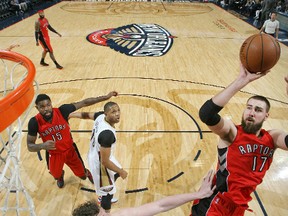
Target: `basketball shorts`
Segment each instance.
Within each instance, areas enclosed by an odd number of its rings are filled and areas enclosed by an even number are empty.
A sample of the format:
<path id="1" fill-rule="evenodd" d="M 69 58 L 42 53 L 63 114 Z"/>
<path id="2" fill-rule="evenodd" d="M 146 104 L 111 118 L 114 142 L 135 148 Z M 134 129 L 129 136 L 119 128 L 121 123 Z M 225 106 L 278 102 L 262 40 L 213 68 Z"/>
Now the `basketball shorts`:
<path id="1" fill-rule="evenodd" d="M 107 196 L 108 194 L 112 195 L 116 193 L 115 178 L 115 174 L 117 173 L 113 171 L 108 169 L 97 159 L 96 160 L 94 156 L 88 154 L 88 162 L 91 173 L 93 177 L 95 189 L 98 196 Z M 122 167 L 119 162 L 118 162 L 114 156 L 111 156 L 110 159 L 117 167 L 122 168 Z"/>
<path id="2" fill-rule="evenodd" d="M 70 168 L 76 176 L 81 177 L 86 176 L 85 168 L 81 159 L 74 146 L 71 147 L 71 148 L 62 153 L 58 153 L 54 154 L 53 153 L 49 153 L 49 170 L 52 176 L 56 179 L 60 178 L 62 174 L 62 172 L 64 165 L 65 164 L 70 167 Z"/>
<path id="3" fill-rule="evenodd" d="M 221 215 L 230 216 L 244 216 L 244 215 L 246 208 L 236 204 L 231 200 L 219 192 L 213 197 L 203 199 L 198 202 L 197 201 L 193 204 L 192 208 L 192 212 L 190 216 L 217 216 Z"/>
<path id="4" fill-rule="evenodd" d="M 53 53 L 53 49 L 50 43 L 50 37 L 48 36 L 46 37 L 39 37 L 39 39 L 40 43 L 44 50 L 46 50 L 46 51 L 51 53 L 52 51 Z"/>

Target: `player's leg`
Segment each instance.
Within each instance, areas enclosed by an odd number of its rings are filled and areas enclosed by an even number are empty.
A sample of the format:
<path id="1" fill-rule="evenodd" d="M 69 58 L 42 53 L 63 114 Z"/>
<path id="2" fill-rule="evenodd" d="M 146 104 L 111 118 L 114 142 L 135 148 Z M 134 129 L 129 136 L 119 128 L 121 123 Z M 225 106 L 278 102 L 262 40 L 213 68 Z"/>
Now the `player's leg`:
<path id="1" fill-rule="evenodd" d="M 48 37 L 46 37 L 45 40 L 46 43 L 48 48 L 50 57 L 56 66 L 56 68 L 60 69 L 64 68 L 56 61 L 55 55 L 54 57 L 53 49 L 50 42 L 50 38 Z"/>
<path id="2" fill-rule="evenodd" d="M 42 46 L 43 50 L 41 58 L 40 63 L 42 66 L 48 66 L 50 65 L 46 63 L 45 60 L 46 55 L 49 50 L 48 46 L 47 46 L 46 42 L 42 36 L 40 36 L 39 39 L 40 45 Z"/>
<path id="3" fill-rule="evenodd" d="M 44 49 L 42 53 L 42 55 L 40 63 L 42 66 L 49 66 L 49 64 L 48 64 L 44 61 L 47 53 L 46 49 Z"/>
<path id="4" fill-rule="evenodd" d="M 88 178 L 92 184 L 93 182 L 93 178 L 89 170 L 85 168 L 83 161 L 77 147 L 75 143 L 74 143 L 72 148 L 71 149 L 67 151 L 66 160 L 65 162 L 70 168 L 73 172 L 75 175 L 84 180 L 88 177 Z"/>
<path id="5" fill-rule="evenodd" d="M 78 149 L 77 145 L 74 143 L 73 142 L 73 146 L 79 158 L 80 159 L 83 166 L 86 172 L 86 176 L 92 184 L 94 183 L 92 174 L 91 173 L 89 170 L 89 169 L 86 168 L 82 158 Z"/>
<path id="6" fill-rule="evenodd" d="M 57 154 L 53 155 L 50 155 L 49 160 L 49 169 L 50 173 L 57 181 L 57 185 L 60 189 L 61 188 L 64 186 L 64 172 L 63 168 L 64 166 L 64 162 L 63 155 L 61 154 Z"/>
<path id="7" fill-rule="evenodd" d="M 102 195 L 101 202 L 101 206 L 105 211 L 105 212 L 109 213 L 111 209 L 111 201 L 113 197 L 113 195 L 108 194 L 103 196 Z"/>
<path id="8" fill-rule="evenodd" d="M 57 62 L 53 53 L 54 52 L 49 52 L 50 58 L 52 59 L 56 66 L 56 68 L 61 69 L 63 69 L 63 67 Z"/>

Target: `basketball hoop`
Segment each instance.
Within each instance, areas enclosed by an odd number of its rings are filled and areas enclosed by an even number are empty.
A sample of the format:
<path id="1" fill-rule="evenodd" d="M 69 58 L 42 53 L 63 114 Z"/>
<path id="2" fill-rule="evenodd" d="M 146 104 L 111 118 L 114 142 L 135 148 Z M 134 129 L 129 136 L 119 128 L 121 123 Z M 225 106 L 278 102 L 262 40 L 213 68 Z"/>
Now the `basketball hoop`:
<path id="1" fill-rule="evenodd" d="M 12 211 L 17 213 L 13 215 L 20 215 L 20 212 L 29 212 L 30 216 L 34 216 L 34 205 L 32 199 L 24 187 L 20 175 L 20 159 L 22 136 L 22 124 L 26 119 L 34 103 L 30 103 L 35 99 L 34 81 L 37 90 L 38 90 L 38 85 L 34 80 L 35 74 L 35 66 L 27 57 L 15 52 L 0 50 L 0 63 L 3 63 L 4 70 L 3 77 L 0 73 L 0 82 L 4 82 L 0 86 L 0 93 L 3 95 L 0 98 L 0 191 L 0 213 L 1 211 L 3 216 Z"/>
<path id="2" fill-rule="evenodd" d="M 14 89 L 9 93 L 4 98 L 0 99 L 0 132 L 2 132 L 5 128 L 16 120 L 26 109 L 31 102 L 34 96 L 34 91 L 33 82 L 35 75 L 35 67 L 33 63 L 29 59 L 22 55 L 18 53 L 7 51 L 0 51 L 0 58 L 15 62 L 22 65 L 27 68 L 28 72 L 27 76 L 19 86 L 11 86 L 16 89 Z M 6 94 L 7 89 L 4 89 L 4 94 Z"/>

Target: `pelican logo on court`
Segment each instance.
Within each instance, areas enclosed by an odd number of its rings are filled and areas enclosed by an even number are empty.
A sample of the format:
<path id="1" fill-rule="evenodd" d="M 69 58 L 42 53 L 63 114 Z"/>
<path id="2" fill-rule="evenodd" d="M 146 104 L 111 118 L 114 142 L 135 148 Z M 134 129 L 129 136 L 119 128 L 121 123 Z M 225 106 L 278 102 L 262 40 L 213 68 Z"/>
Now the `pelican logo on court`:
<path id="1" fill-rule="evenodd" d="M 129 56 L 162 56 L 168 52 L 172 45 L 174 36 L 171 35 L 167 30 L 160 26 L 156 24 L 130 24 L 122 27 L 107 29 L 96 31 L 90 34 L 86 37 L 89 42 L 93 43 L 98 45 L 107 46 L 114 50 Z"/>

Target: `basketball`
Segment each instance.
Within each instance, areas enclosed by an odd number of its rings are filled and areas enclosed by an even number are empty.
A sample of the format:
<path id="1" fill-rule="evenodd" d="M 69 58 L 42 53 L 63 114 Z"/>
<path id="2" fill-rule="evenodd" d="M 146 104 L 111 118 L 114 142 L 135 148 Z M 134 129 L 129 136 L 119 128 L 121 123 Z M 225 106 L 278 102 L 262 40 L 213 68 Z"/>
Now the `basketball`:
<path id="1" fill-rule="evenodd" d="M 268 70 L 275 66 L 278 61 L 279 60 L 281 51 L 279 43 L 277 42 L 275 38 L 267 34 L 263 34 L 259 33 L 261 34 L 256 34 L 249 37 L 244 41 L 241 47 L 240 52 L 240 60 L 243 65 L 249 72 L 254 73 L 259 72 L 263 72 Z"/>

